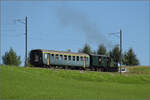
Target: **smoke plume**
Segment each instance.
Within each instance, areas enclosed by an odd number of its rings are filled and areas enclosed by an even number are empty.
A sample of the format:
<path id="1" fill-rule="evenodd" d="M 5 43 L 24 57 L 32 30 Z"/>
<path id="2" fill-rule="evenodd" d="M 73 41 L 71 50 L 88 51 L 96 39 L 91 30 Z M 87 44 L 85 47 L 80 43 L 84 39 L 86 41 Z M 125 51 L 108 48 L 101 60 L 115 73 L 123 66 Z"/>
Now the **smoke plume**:
<path id="1" fill-rule="evenodd" d="M 77 11 L 68 7 L 69 8 L 65 7 L 62 7 L 57 9 L 57 13 L 58 19 L 59 19 L 61 24 L 66 27 L 70 27 L 70 26 L 74 28 L 76 30 L 81 31 L 86 34 L 85 35 L 85 36 L 88 42 L 91 43 L 96 43 L 97 45 L 102 44 L 106 45 L 105 46 L 110 48 L 111 46 L 111 44 L 105 36 L 99 31 L 99 27 L 96 26 L 96 23 L 89 22 L 91 21 L 89 20 L 87 15 L 82 13 L 79 11 Z"/>

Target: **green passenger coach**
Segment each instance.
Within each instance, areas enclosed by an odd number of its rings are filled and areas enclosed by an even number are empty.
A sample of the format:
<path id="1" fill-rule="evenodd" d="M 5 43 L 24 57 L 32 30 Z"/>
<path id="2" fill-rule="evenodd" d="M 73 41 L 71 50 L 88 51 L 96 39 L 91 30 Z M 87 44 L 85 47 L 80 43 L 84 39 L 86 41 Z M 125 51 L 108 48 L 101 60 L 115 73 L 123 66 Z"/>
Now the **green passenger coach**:
<path id="1" fill-rule="evenodd" d="M 65 67 L 80 68 L 84 68 L 89 67 L 90 63 L 89 55 L 83 53 L 79 53 L 65 52 L 50 50 L 42 50 L 38 49 L 40 50 L 32 50 L 31 53 L 35 54 L 35 53 L 39 54 L 39 57 L 36 58 L 39 58 L 40 64 L 39 62 L 35 62 L 36 57 L 29 57 L 33 59 L 29 61 L 33 62 L 31 63 L 38 66 L 52 67 L 51 66 Z M 38 64 L 35 64 L 36 63 Z"/>

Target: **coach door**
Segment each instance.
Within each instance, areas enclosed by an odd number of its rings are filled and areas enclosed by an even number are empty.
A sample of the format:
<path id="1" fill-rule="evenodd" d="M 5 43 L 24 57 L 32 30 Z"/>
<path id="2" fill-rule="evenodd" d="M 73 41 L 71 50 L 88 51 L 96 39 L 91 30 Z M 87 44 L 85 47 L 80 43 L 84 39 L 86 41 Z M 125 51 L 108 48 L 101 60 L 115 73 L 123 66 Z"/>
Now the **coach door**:
<path id="1" fill-rule="evenodd" d="M 84 57 L 81 56 L 80 58 L 83 66 L 84 69 L 85 67 L 85 62 Z"/>
<path id="2" fill-rule="evenodd" d="M 47 65 L 50 65 L 50 56 L 51 55 L 47 54 Z"/>
<path id="3" fill-rule="evenodd" d="M 83 57 L 83 61 L 84 63 L 83 67 L 85 68 L 86 64 L 86 57 Z"/>

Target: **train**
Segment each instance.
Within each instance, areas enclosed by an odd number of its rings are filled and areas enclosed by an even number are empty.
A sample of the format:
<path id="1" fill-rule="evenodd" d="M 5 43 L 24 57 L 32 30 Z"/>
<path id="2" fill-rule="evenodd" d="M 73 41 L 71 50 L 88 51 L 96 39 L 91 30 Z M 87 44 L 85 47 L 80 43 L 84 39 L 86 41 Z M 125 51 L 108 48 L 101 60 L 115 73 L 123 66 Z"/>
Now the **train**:
<path id="1" fill-rule="evenodd" d="M 30 53 L 29 60 L 31 65 L 35 67 L 57 68 L 74 69 L 90 70 L 94 71 L 107 72 L 118 72 L 118 64 L 114 62 L 112 58 L 108 56 L 104 55 L 90 54 L 83 53 L 67 52 L 63 51 L 49 50 L 37 49 L 33 49 L 35 50 L 31 50 Z"/>

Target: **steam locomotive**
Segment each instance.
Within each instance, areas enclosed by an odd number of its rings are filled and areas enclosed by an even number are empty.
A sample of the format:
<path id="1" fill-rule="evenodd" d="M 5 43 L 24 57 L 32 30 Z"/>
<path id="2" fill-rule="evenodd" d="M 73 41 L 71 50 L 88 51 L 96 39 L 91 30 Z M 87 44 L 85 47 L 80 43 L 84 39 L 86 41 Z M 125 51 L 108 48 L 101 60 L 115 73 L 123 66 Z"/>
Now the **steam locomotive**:
<path id="1" fill-rule="evenodd" d="M 50 50 L 34 49 L 35 50 L 31 50 L 30 55 L 30 63 L 32 66 L 39 67 L 50 67 L 48 68 L 55 67 L 61 68 L 74 69 L 82 69 L 87 70 L 87 69 L 96 71 L 109 72 L 117 72 L 118 70 L 118 64 L 115 63 L 112 58 L 109 57 L 104 55 L 89 54 L 81 53 L 68 52 L 60 51 Z"/>

